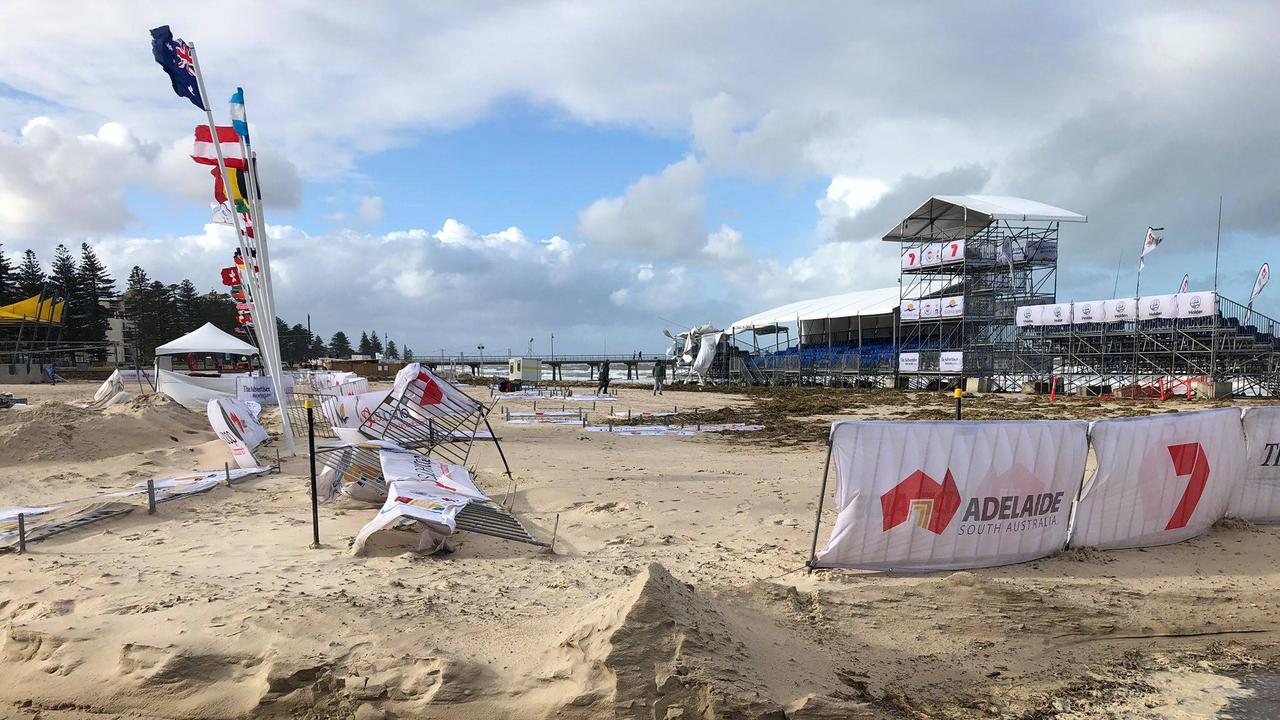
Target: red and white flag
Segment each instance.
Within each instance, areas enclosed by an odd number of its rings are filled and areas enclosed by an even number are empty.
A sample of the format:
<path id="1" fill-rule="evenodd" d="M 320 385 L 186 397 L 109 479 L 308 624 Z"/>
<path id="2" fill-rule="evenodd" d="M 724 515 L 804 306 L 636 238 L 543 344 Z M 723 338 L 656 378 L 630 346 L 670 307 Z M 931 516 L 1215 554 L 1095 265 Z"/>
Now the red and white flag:
<path id="1" fill-rule="evenodd" d="M 226 166 L 243 170 L 248 168 L 247 162 L 241 150 L 240 138 L 232 126 L 217 126 L 218 141 Z M 195 132 L 192 158 L 196 163 L 217 166 L 217 156 L 212 134 L 208 125 L 200 125 L 195 128 Z"/>
<path id="2" fill-rule="evenodd" d="M 1248 323 L 1251 318 L 1252 310 L 1252 305 L 1257 296 L 1261 293 L 1269 281 L 1270 272 L 1269 263 L 1264 262 L 1260 268 L 1252 291 L 1248 302 L 1246 315 L 1244 322 Z"/>
<path id="3" fill-rule="evenodd" d="M 1185 274 L 1180 284 L 1178 292 L 1179 294 L 1188 292 L 1189 288 L 1189 274 Z"/>
<path id="4" fill-rule="evenodd" d="M 1145 256 L 1158 247 L 1163 241 L 1163 237 L 1160 233 L 1165 229 L 1163 228 L 1148 227 L 1140 258 L 1139 272 L 1141 272 L 1145 265 Z"/>

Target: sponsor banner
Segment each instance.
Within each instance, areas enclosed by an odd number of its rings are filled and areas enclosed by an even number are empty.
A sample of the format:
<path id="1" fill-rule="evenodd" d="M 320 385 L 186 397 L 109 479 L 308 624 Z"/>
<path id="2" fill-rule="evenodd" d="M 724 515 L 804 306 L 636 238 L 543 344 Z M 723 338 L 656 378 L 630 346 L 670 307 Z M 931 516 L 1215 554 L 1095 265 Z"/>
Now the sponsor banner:
<path id="1" fill-rule="evenodd" d="M 919 249 L 911 248 L 905 251 L 901 256 L 901 269 L 912 269 L 920 267 L 921 263 L 921 253 Z"/>
<path id="2" fill-rule="evenodd" d="M 964 296 L 951 296 L 940 299 L 941 307 L 941 317 L 961 317 L 964 313 Z"/>
<path id="3" fill-rule="evenodd" d="M 918 320 L 920 317 L 920 304 L 918 300 L 902 300 L 900 306 L 900 320 Z"/>
<path id="4" fill-rule="evenodd" d="M 1138 299 L 1138 320 L 1148 320 L 1177 317 L 1177 295 L 1173 294 L 1145 296 Z"/>
<path id="5" fill-rule="evenodd" d="M 921 319 L 937 318 L 941 317 L 942 301 L 936 297 L 929 299 L 924 299 L 920 301 L 921 309 Z"/>
<path id="6" fill-rule="evenodd" d="M 914 373 L 919 371 L 919 366 L 920 358 L 919 353 L 911 352 L 904 352 L 899 354 L 899 368 L 900 372 Z"/>
<path id="7" fill-rule="evenodd" d="M 1138 298 L 1119 298 L 1103 301 L 1103 322 L 1129 322 L 1137 319 Z"/>
<path id="8" fill-rule="evenodd" d="M 1072 312 L 1072 305 L 1068 303 L 1042 305 L 1041 324 L 1049 326 L 1060 326 L 1067 325 L 1071 322 Z"/>
<path id="9" fill-rule="evenodd" d="M 922 253 L 921 264 L 925 266 L 939 265 L 942 261 L 943 251 L 943 244 L 939 243 L 929 243 L 924 246 Z"/>
<path id="10" fill-rule="evenodd" d="M 1213 316 L 1216 311 L 1216 294 L 1212 291 L 1179 293 L 1175 298 L 1175 318 L 1191 318 Z"/>
<path id="11" fill-rule="evenodd" d="M 395 448 L 383 447 L 379 454 L 383 475 L 388 482 L 410 481 L 419 482 L 432 486 L 435 492 L 443 493 L 472 501 L 485 502 L 489 500 L 488 496 L 475 486 L 468 471 L 464 466 L 440 462 L 416 452 Z"/>
<path id="12" fill-rule="evenodd" d="M 1082 479 L 1087 451 L 1087 424 L 1081 421 L 952 422 L 845 421 L 833 424 L 830 441 L 835 477 L 836 523 L 826 547 L 817 553 L 816 566 L 927 571 L 991 566 L 1033 560 L 1061 550 L 1066 541 L 1072 502 Z"/>
<path id="13" fill-rule="evenodd" d="M 431 408 L 433 412 L 448 414 L 467 414 L 478 412 L 483 407 L 478 402 L 438 376 L 427 367 L 419 363 L 409 363 L 397 374 L 393 387 L 392 393 L 396 400 L 406 395 L 409 400 L 404 404 L 410 407 Z"/>
<path id="14" fill-rule="evenodd" d="M 956 240 L 941 244 L 941 263 L 962 262 L 965 258 L 965 241 L 962 239 Z"/>
<path id="15" fill-rule="evenodd" d="M 942 351 L 940 354 L 939 368 L 941 373 L 961 373 L 963 370 L 963 351 Z"/>
<path id="16" fill-rule="evenodd" d="M 1243 518 L 1254 522 L 1271 523 L 1280 522 L 1280 407 L 1252 407 L 1244 409 L 1243 424 L 1246 446 L 1245 467 L 1242 478 L 1231 497 L 1227 514 Z"/>
<path id="17" fill-rule="evenodd" d="M 1089 432 L 1098 465 L 1085 486 L 1074 519 L 1070 545 L 1115 548 L 1151 546 L 1182 541 L 1203 533 L 1226 512 L 1227 506 L 1245 471 L 1245 439 L 1238 408 L 1220 409 L 1093 422 Z"/>
<path id="18" fill-rule="evenodd" d="M 373 412 L 389 395 L 391 391 L 375 391 L 351 396 L 342 396 L 326 398 L 322 405 L 325 415 L 335 428 L 357 428 L 372 416 Z"/>
<path id="19" fill-rule="evenodd" d="M 1031 306 L 1019 306 L 1016 311 L 1016 324 L 1020 327 L 1037 326 L 1041 324 L 1041 316 L 1044 306 L 1040 305 L 1035 305 Z"/>
<path id="20" fill-rule="evenodd" d="M 267 376 L 253 376 L 251 377 L 237 377 L 236 382 L 236 398 L 242 401 L 252 401 L 264 405 L 274 405 L 278 404 L 271 378 Z"/>
<path id="21" fill-rule="evenodd" d="M 356 553 L 362 552 L 367 540 L 373 533 L 406 520 L 417 521 L 425 526 L 423 545 L 429 542 L 436 548 L 442 547 L 442 538 L 456 532 L 456 515 L 470 502 L 485 502 L 489 498 L 474 485 L 465 467 L 436 461 L 414 452 L 384 447 L 380 452 L 382 474 L 390 484 L 386 500 L 376 517 L 363 527 L 355 538 L 354 549 Z"/>
<path id="22" fill-rule="evenodd" d="M 207 406 L 207 414 L 213 430 L 229 447 L 236 464 L 241 468 L 258 468 L 259 464 L 252 454 L 252 450 L 267 440 L 268 436 L 264 428 L 259 424 L 246 404 L 236 399 L 209 399 Z"/>
<path id="23" fill-rule="evenodd" d="M 1104 307 L 1105 301 L 1085 301 L 1072 303 L 1072 320 L 1073 324 L 1089 324 L 1102 322 L 1105 315 Z"/>

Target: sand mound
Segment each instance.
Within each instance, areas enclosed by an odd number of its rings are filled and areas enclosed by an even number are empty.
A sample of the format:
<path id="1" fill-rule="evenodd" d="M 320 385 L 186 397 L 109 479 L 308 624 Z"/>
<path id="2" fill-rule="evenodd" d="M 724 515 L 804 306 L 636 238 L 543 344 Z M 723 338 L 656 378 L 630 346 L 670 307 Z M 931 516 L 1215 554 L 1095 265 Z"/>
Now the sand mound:
<path id="1" fill-rule="evenodd" d="M 10 466 L 28 462 L 94 460 L 131 453 L 206 442 L 214 438 L 205 417 L 187 410 L 161 395 L 148 395 L 100 411 L 58 402 L 43 403 L 25 412 L 5 416 L 6 424 L 0 424 L 0 466 Z"/>
<path id="2" fill-rule="evenodd" d="M 799 647 L 796 638 L 762 617 L 747 617 L 738 610 L 722 607 L 671 575 L 663 566 L 653 563 L 627 587 L 605 596 L 580 612 L 581 624 L 563 636 L 553 655 L 551 678 L 561 678 L 577 684 L 573 691 L 559 690 L 569 702 L 562 712 L 585 717 L 700 718 L 783 716 L 783 708 L 800 696 L 794 691 L 802 673 L 792 665 L 794 658 L 811 656 L 812 648 Z M 812 679 L 814 666 L 810 664 L 805 675 Z"/>

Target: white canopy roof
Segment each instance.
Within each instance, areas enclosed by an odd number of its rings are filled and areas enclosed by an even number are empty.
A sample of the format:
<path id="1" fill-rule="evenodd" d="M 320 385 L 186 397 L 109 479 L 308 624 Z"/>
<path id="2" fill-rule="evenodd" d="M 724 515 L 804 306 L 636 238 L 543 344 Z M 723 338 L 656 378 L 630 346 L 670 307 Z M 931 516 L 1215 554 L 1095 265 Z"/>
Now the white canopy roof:
<path id="1" fill-rule="evenodd" d="M 238 355 L 254 355 L 259 353 L 257 348 L 221 330 L 211 323 L 207 323 L 196 330 L 156 348 L 155 355 L 168 355 L 192 353 L 222 353 Z"/>
<path id="2" fill-rule="evenodd" d="M 816 320 L 830 318 L 891 314 L 900 302 L 900 287 L 893 287 L 859 291 L 790 303 L 743 318 L 731 324 L 731 328 L 738 331 L 776 324 L 794 323 L 798 320 Z"/>
<path id="3" fill-rule="evenodd" d="M 1087 222 L 1087 216 L 1044 203 L 1019 197 L 988 195 L 938 195 L 932 197 L 883 236 L 883 240 L 901 242 L 923 237 L 946 239 L 966 237 L 984 228 L 994 220 L 1025 222 Z"/>

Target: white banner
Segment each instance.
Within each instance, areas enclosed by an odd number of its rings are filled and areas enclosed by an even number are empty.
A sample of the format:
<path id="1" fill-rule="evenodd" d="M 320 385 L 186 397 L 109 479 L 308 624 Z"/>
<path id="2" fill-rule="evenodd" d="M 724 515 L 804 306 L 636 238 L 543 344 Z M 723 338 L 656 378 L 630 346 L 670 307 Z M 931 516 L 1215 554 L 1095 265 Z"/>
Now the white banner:
<path id="1" fill-rule="evenodd" d="M 374 409 L 380 405 L 391 392 L 385 390 L 365 393 L 352 396 L 341 396 L 327 399 L 321 404 L 326 416 L 334 427 L 349 428 L 357 428 L 365 422 L 372 414 Z"/>
<path id="2" fill-rule="evenodd" d="M 1269 263 L 1264 262 L 1260 269 L 1255 281 L 1255 284 L 1250 294 L 1249 305 L 1251 306 L 1253 302 L 1269 282 L 1269 274 L 1270 276 Z"/>
<path id="3" fill-rule="evenodd" d="M 209 400 L 207 404 L 207 415 L 213 430 L 229 447 L 236 464 L 241 468 L 257 468 L 259 464 L 252 454 L 252 450 L 269 438 L 266 431 L 257 421 L 248 407 L 241 401 L 231 398 Z"/>
<path id="4" fill-rule="evenodd" d="M 489 498 L 474 485 L 465 467 L 436 461 L 418 453 L 396 449 L 383 448 L 380 452 L 382 472 L 389 485 L 386 501 L 375 518 L 363 527 L 355 538 L 353 549 L 359 555 L 371 534 L 407 519 L 425 524 L 424 543 L 431 537 L 435 548 L 440 547 L 444 536 L 452 535 L 456 528 L 456 516 L 469 502 L 484 502 Z"/>
<path id="5" fill-rule="evenodd" d="M 964 296 L 949 296 L 941 299 L 941 313 L 942 317 L 961 317 L 964 313 Z"/>
<path id="6" fill-rule="evenodd" d="M 156 391 L 170 397 L 176 402 L 190 410 L 198 412 L 200 408 L 205 407 L 210 400 L 224 398 L 231 399 L 235 398 L 237 389 L 237 376 L 208 377 L 198 376 L 189 376 L 166 370 L 159 370 L 156 379 Z"/>
<path id="7" fill-rule="evenodd" d="M 1169 318 L 1177 317 L 1177 295 L 1173 294 L 1144 296 L 1138 299 L 1138 320 L 1146 320 Z"/>
<path id="8" fill-rule="evenodd" d="M 1251 407 L 1244 410 L 1243 425 L 1246 442 L 1246 457 L 1243 478 L 1232 495 L 1228 509 L 1228 514 L 1255 522 L 1280 523 L 1280 407 Z"/>
<path id="9" fill-rule="evenodd" d="M 899 354 L 899 368 L 900 372 L 913 373 L 919 371 L 919 353 L 911 352 L 903 352 Z"/>
<path id="10" fill-rule="evenodd" d="M 1213 316 L 1216 311 L 1216 294 L 1212 291 L 1201 291 L 1199 292 L 1182 293 L 1176 296 L 1175 303 L 1175 316 L 1179 318 L 1189 318 Z"/>
<path id="11" fill-rule="evenodd" d="M 900 306 L 900 320 L 918 320 L 920 317 L 920 306 L 918 300 L 902 300 Z"/>
<path id="12" fill-rule="evenodd" d="M 941 243 L 930 243 L 924 246 L 922 254 L 921 263 L 924 266 L 930 266 L 939 264 L 942 260 L 943 252 L 943 247 Z"/>
<path id="13" fill-rule="evenodd" d="M 965 241 L 962 239 L 955 240 L 942 244 L 941 251 L 941 263 L 962 262 L 965 258 Z"/>
<path id="14" fill-rule="evenodd" d="M 1072 303 L 1072 320 L 1073 324 L 1089 324 L 1102 322 L 1105 315 L 1104 307 L 1105 301 L 1085 301 Z"/>
<path id="15" fill-rule="evenodd" d="M 1044 306 L 1040 305 L 1035 305 L 1031 306 L 1019 306 L 1016 311 L 1016 324 L 1020 327 L 1037 326 L 1041 324 L 1041 316 Z"/>
<path id="16" fill-rule="evenodd" d="M 901 256 L 901 269 L 914 269 L 920 267 L 921 263 L 921 254 L 920 250 L 913 248 L 908 248 Z"/>
<path id="17" fill-rule="evenodd" d="M 920 301 L 921 310 L 920 313 L 922 319 L 939 318 L 941 315 L 941 300 L 936 298 L 924 299 Z"/>
<path id="18" fill-rule="evenodd" d="M 943 373 L 961 373 L 963 370 L 963 351 L 944 351 L 940 353 L 939 370 Z"/>
<path id="19" fill-rule="evenodd" d="M 817 566 L 930 571 L 982 567 L 1021 562 L 1045 557 L 1064 548 L 1072 500 L 1079 487 L 1087 454 L 1086 425 L 1083 421 L 944 422 L 845 421 L 833 424 L 831 436 L 837 518 L 827 546 L 817 553 Z"/>
<path id="20" fill-rule="evenodd" d="M 1072 307 L 1070 303 L 1061 303 L 1059 304 L 1044 305 L 1041 316 L 1041 324 L 1051 326 L 1062 326 L 1071 323 Z"/>
<path id="21" fill-rule="evenodd" d="M 427 367 L 419 363 L 410 363 L 399 371 L 394 382 L 392 393 L 397 399 L 407 392 L 412 401 L 406 402 L 404 406 L 413 409 L 430 407 L 435 414 L 467 414 L 478 412 L 482 406 L 478 402 L 438 376 Z"/>
<path id="22" fill-rule="evenodd" d="M 267 376 L 249 376 L 236 378 L 236 398 L 243 401 L 251 400 L 263 405 L 278 405 L 271 378 Z"/>
<path id="23" fill-rule="evenodd" d="M 1160 545 L 1182 541 L 1201 534 L 1225 514 L 1229 500 L 1244 476 L 1245 440 L 1238 408 L 1220 409 L 1098 421 L 1089 430 L 1098 466 L 1083 491 L 1073 525 L 1071 545 L 1116 548 Z"/>
<path id="24" fill-rule="evenodd" d="M 1138 300 L 1135 298 L 1121 298 L 1103 301 L 1103 322 L 1128 322 L 1136 319 L 1137 307 Z"/>

